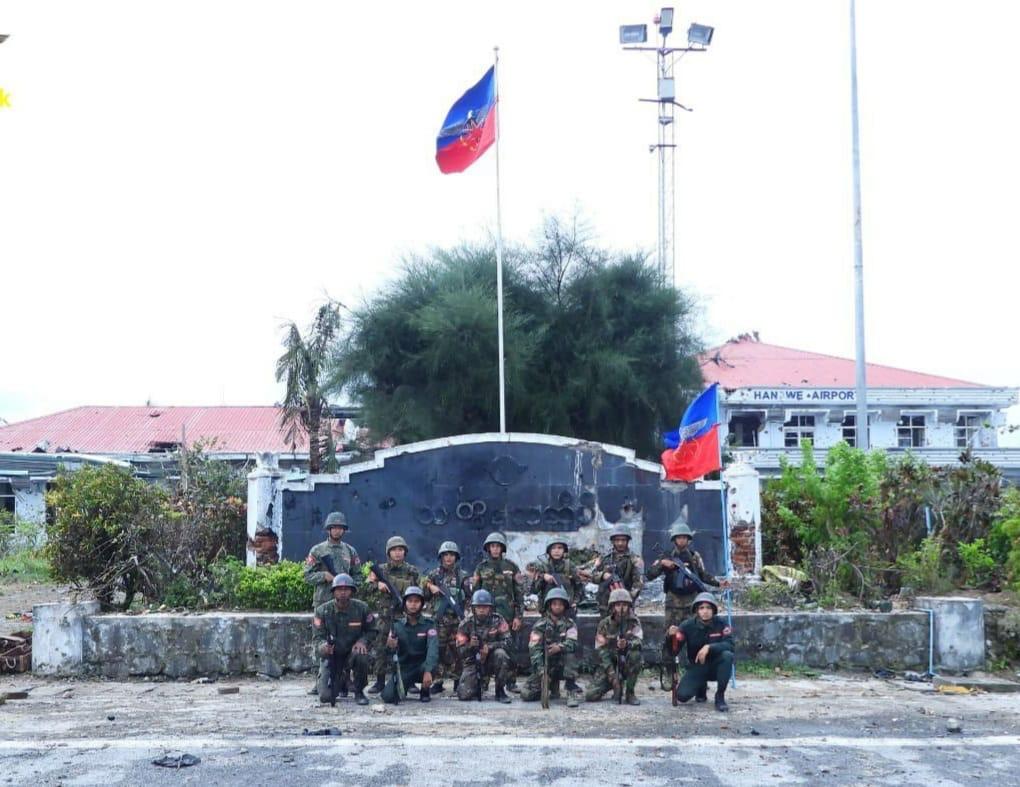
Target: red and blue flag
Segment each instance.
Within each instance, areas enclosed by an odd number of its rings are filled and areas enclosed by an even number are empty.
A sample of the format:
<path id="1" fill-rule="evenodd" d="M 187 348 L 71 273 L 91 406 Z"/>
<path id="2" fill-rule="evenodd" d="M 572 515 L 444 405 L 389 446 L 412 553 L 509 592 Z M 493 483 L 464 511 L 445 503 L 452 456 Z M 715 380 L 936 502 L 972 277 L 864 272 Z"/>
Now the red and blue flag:
<path id="1" fill-rule="evenodd" d="M 451 107 L 436 140 L 436 161 L 442 173 L 462 172 L 483 155 L 496 139 L 496 107 L 497 101 L 495 75 L 495 66 L 489 68 L 481 80 L 465 92 Z"/>
<path id="2" fill-rule="evenodd" d="M 666 471 L 666 479 L 689 482 L 721 468 L 718 432 L 719 420 L 718 384 L 713 384 L 695 399 L 683 414 L 678 430 L 666 433 L 663 440 L 668 449 L 662 453 L 662 463 Z"/>

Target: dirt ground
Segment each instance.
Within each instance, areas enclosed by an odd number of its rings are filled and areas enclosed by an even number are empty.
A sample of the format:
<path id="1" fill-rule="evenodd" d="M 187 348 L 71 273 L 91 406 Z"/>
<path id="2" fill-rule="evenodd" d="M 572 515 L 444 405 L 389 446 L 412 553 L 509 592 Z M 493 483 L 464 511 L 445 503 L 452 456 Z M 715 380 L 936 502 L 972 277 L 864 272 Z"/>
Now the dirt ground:
<path id="1" fill-rule="evenodd" d="M 38 604 L 70 600 L 71 591 L 69 587 L 48 582 L 27 582 L 0 580 L 0 635 L 31 628 L 31 616 L 33 605 Z"/>

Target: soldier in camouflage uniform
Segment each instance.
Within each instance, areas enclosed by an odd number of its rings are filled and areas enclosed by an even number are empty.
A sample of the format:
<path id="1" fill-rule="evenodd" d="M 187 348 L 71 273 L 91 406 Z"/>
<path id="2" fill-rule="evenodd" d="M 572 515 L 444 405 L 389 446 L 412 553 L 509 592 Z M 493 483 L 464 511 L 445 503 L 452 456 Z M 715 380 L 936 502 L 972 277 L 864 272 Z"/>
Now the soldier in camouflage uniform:
<path id="1" fill-rule="evenodd" d="M 521 692 L 521 700 L 534 701 L 540 699 L 543 672 L 548 669 L 550 698 L 559 699 L 559 681 L 564 678 L 568 707 L 577 707 L 583 689 L 576 683 L 577 669 L 575 656 L 578 644 L 576 623 L 566 615 L 570 598 L 562 588 L 553 588 L 546 595 L 544 615 L 532 628 L 529 640 L 529 653 L 531 672 Z M 549 664 L 545 663 L 546 644 L 548 644 Z"/>
<path id="2" fill-rule="evenodd" d="M 599 702 L 605 693 L 613 689 L 625 692 L 625 701 L 631 705 L 641 705 L 635 694 L 635 688 L 642 666 L 643 631 L 640 621 L 633 612 L 633 602 L 628 591 L 621 587 L 612 591 L 609 599 L 611 614 L 603 618 L 598 624 L 595 637 L 596 671 L 585 697 L 588 702 Z M 622 651 L 625 659 L 623 675 L 619 674 L 619 658 Z"/>
<path id="3" fill-rule="evenodd" d="M 547 543 L 545 558 L 540 558 L 528 564 L 526 571 L 531 581 L 530 592 L 539 595 L 539 608 L 544 608 L 545 594 L 554 587 L 560 587 L 567 591 L 570 600 L 568 614 L 572 618 L 576 616 L 578 603 L 582 600 L 585 581 L 582 577 L 578 567 L 567 557 L 568 549 L 567 540 L 560 538 L 554 538 Z"/>
<path id="4" fill-rule="evenodd" d="M 388 635 L 383 639 L 386 650 L 389 675 L 381 697 L 384 703 L 396 704 L 405 697 L 408 689 L 415 683 L 421 683 L 419 699 L 423 702 L 430 702 L 433 671 L 438 663 L 438 639 L 434 620 L 422 613 L 424 605 L 424 590 L 415 586 L 409 586 L 403 594 L 404 615 L 393 621 Z M 395 654 L 400 667 L 392 662 Z"/>
<path id="5" fill-rule="evenodd" d="M 695 534 L 680 517 L 673 524 L 669 533 L 674 548 L 660 557 L 648 568 L 647 577 L 652 580 L 664 574 L 665 603 L 664 607 L 666 632 L 663 639 L 661 663 L 668 665 L 669 683 L 664 674 L 660 681 L 662 690 L 671 690 L 672 676 L 675 671 L 675 665 L 669 643 L 670 638 L 675 635 L 680 624 L 693 613 L 691 605 L 695 596 L 702 589 L 677 569 L 678 564 L 683 564 L 706 586 L 728 586 L 728 582 L 720 580 L 707 572 L 701 555 L 689 547 Z"/>
<path id="6" fill-rule="evenodd" d="M 493 598 L 495 611 L 510 623 L 512 635 L 515 641 L 511 648 L 511 659 L 518 648 L 515 636 L 522 626 L 524 586 L 523 577 L 517 564 L 505 558 L 507 543 L 505 537 L 497 532 L 489 534 L 483 544 L 487 557 L 480 562 L 474 571 L 472 579 L 472 589 L 484 589 L 489 591 Z M 508 686 L 509 690 L 516 691 L 516 678 L 511 676 Z"/>
<path id="7" fill-rule="evenodd" d="M 596 558 L 590 571 L 583 573 L 585 578 L 598 584 L 597 601 L 600 617 L 609 615 L 609 598 L 611 591 L 619 587 L 628 591 L 632 601 L 636 601 L 643 587 L 644 581 L 644 562 L 640 555 L 630 552 L 629 546 L 632 535 L 625 528 L 617 527 L 610 533 L 611 551 Z"/>
<path id="8" fill-rule="evenodd" d="M 343 512 L 333 511 L 326 517 L 323 527 L 328 539 L 313 546 L 305 560 L 304 575 L 305 582 L 314 585 L 313 610 L 332 600 L 331 589 L 335 576 L 344 573 L 353 575 L 361 563 L 356 549 L 342 540 L 349 528 Z M 340 690 L 341 696 L 347 696 L 347 674 L 341 677 Z M 325 678 L 324 668 L 321 661 L 317 685 Z M 314 686 L 309 693 L 316 694 L 318 689 Z"/>
<path id="9" fill-rule="evenodd" d="M 352 670 L 354 674 L 355 697 L 358 705 L 367 705 L 368 701 L 364 694 L 369 668 L 369 652 L 376 636 L 375 616 L 364 602 L 353 598 L 357 585 L 349 574 L 341 573 L 332 582 L 333 599 L 317 607 L 313 619 L 314 639 L 320 660 L 320 666 L 317 690 L 321 702 L 332 702 L 338 692 L 330 688 L 330 665 L 334 667 L 332 677 L 333 684 L 338 688 L 342 677 Z"/>
<path id="10" fill-rule="evenodd" d="M 450 602 L 440 592 L 440 586 L 446 590 L 447 594 L 464 608 L 470 593 L 470 576 L 459 567 L 460 554 L 458 545 L 450 540 L 441 544 L 438 551 L 439 565 L 426 576 L 424 583 L 427 601 L 430 605 L 430 612 L 437 625 L 440 659 L 433 676 L 432 694 L 438 694 L 444 690 L 443 679 L 448 675 L 453 679 L 455 691 L 460 677 L 461 667 L 456 640 L 457 628 L 461 621 Z"/>
<path id="11" fill-rule="evenodd" d="M 495 698 L 501 703 L 510 703 L 511 699 L 506 692 L 505 687 L 511 673 L 509 651 L 511 643 L 510 626 L 502 616 L 493 612 L 493 598 L 487 590 L 476 590 L 471 599 L 472 615 L 459 624 L 456 637 L 457 646 L 463 669 L 456 696 L 461 700 L 480 699 L 484 679 L 491 676 L 495 678 Z"/>
<path id="12" fill-rule="evenodd" d="M 406 562 L 407 543 L 401 536 L 393 536 L 386 543 L 387 562 L 380 566 L 399 594 L 403 595 L 409 587 L 419 585 L 420 571 L 414 566 Z M 369 589 L 366 593 L 366 600 L 379 617 L 379 631 L 388 631 L 395 616 L 400 614 L 402 599 L 395 599 L 384 583 L 370 570 L 368 575 Z M 371 695 L 382 691 L 386 675 L 388 654 L 385 644 L 385 637 L 381 636 L 377 640 L 373 669 L 376 677 L 376 683 L 368 691 Z"/>

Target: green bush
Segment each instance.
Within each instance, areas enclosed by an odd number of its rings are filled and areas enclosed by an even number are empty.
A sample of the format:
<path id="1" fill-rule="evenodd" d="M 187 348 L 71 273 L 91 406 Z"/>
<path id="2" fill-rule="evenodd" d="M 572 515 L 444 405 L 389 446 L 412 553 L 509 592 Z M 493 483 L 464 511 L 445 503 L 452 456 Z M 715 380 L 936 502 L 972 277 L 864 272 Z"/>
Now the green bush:
<path id="1" fill-rule="evenodd" d="M 972 587 L 980 587 L 986 585 L 993 579 L 997 566 L 997 561 L 990 553 L 983 538 L 979 538 L 970 543 L 962 543 L 958 545 L 958 553 L 963 567 L 963 580 L 966 585 Z"/>
<path id="2" fill-rule="evenodd" d="M 1020 490 L 1011 487 L 1003 496 L 1001 506 L 996 516 L 996 520 L 989 538 L 989 551 L 996 560 L 1003 565 L 1007 580 L 1013 590 L 1020 591 Z"/>
<path id="3" fill-rule="evenodd" d="M 275 565 L 252 568 L 245 567 L 240 570 L 237 584 L 236 595 L 237 607 L 249 609 L 260 609 L 278 611 L 310 611 L 313 603 L 313 587 L 304 580 L 303 563 L 282 561 Z"/>
<path id="4" fill-rule="evenodd" d="M 918 549 L 899 558 L 898 564 L 902 572 L 902 583 L 911 587 L 916 591 L 931 593 L 944 593 L 952 588 L 951 578 L 947 572 L 947 565 L 944 554 L 944 545 L 942 539 L 938 534 L 922 540 Z"/>

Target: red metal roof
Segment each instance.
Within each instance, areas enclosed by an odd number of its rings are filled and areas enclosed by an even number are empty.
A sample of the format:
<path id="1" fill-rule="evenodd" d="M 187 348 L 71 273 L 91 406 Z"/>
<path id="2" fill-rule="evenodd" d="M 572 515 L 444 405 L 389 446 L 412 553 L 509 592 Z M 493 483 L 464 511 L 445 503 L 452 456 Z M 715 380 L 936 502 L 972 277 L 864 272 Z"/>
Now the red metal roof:
<path id="1" fill-rule="evenodd" d="M 217 453 L 251 453 L 262 451 L 289 453 L 292 449 L 279 424 L 280 408 L 272 406 L 146 407 L 122 406 L 84 406 L 0 427 L 0 451 L 31 451 L 42 441 L 48 441 L 47 451 L 69 450 L 80 453 L 144 453 L 181 442 L 183 425 L 189 446 L 200 439 L 217 441 L 211 451 Z M 296 452 L 307 453 L 307 439 L 303 434 L 296 445 Z"/>
<path id="2" fill-rule="evenodd" d="M 833 387 L 852 388 L 855 384 L 855 362 L 850 359 L 799 350 L 768 344 L 742 337 L 710 350 L 701 356 L 700 366 L 707 385 L 717 381 L 725 389 L 752 387 Z M 868 388 L 981 388 L 988 387 L 976 383 L 868 363 L 866 369 Z"/>

